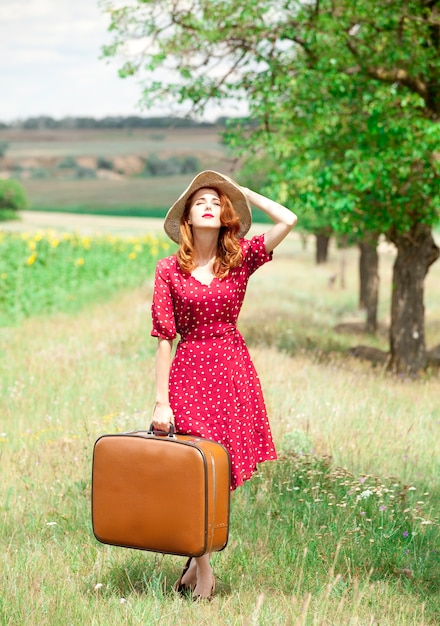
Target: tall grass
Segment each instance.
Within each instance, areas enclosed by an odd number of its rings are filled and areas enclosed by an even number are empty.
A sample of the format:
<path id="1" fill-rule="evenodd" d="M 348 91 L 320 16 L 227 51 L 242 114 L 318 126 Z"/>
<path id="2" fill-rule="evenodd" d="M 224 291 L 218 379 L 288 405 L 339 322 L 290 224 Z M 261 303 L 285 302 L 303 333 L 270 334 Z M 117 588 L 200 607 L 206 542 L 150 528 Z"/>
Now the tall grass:
<path id="1" fill-rule="evenodd" d="M 96 299 L 125 287 L 132 287 L 141 284 L 144 277 L 153 272 L 156 260 L 171 248 L 167 242 L 153 235 L 122 237 L 113 235 L 95 236 L 50 231 L 33 233 L 0 233 L 0 325 L 11 324 L 31 315 L 72 310 L 91 297 Z"/>
<path id="2" fill-rule="evenodd" d="M 218 589 L 211 604 L 196 604 L 176 596 L 171 588 L 183 564 L 183 559 L 104 546 L 92 537 L 90 517 L 90 474 L 93 443 L 103 433 L 143 428 L 149 423 L 154 396 L 154 341 L 148 336 L 152 277 L 146 275 L 143 287 L 120 293 L 106 302 L 92 303 L 76 313 L 34 317 L 13 328 L 0 329 L 1 372 L 0 429 L 2 519 L 1 523 L 2 565 L 1 623 L 10 625 L 119 624 L 224 624 L 365 625 L 435 625 L 439 619 L 439 470 L 438 443 L 440 439 L 439 378 L 433 371 L 416 380 L 396 379 L 379 369 L 353 359 L 345 350 L 356 341 L 384 347 L 387 339 L 334 333 L 334 324 L 362 321 L 357 308 L 356 253 L 349 253 L 345 291 L 327 279 L 339 268 L 335 250 L 327 267 L 314 267 L 311 250 L 302 251 L 295 237 L 283 244 L 274 261 L 253 276 L 240 322 L 262 381 L 280 460 L 262 465 L 259 474 L 233 494 L 230 543 L 224 552 L 212 556 Z M 436 306 L 440 294 L 437 267 L 427 296 L 428 324 L 434 342 L 438 339 Z M 386 325 L 388 280 L 392 256 L 382 255 L 382 323 Z"/>

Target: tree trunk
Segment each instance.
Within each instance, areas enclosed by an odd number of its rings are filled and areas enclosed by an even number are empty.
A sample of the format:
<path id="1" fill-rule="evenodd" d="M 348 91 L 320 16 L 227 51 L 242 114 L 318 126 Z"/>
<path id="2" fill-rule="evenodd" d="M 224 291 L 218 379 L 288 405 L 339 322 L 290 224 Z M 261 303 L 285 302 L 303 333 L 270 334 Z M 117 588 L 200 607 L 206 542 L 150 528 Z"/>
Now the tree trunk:
<path id="1" fill-rule="evenodd" d="M 341 289 L 346 289 L 346 261 L 347 239 L 347 235 L 344 234 L 339 237 L 340 262 L 340 285 Z"/>
<path id="2" fill-rule="evenodd" d="M 317 233 L 316 236 L 316 263 L 321 264 L 326 263 L 328 259 L 328 250 L 330 238 L 329 234 Z"/>
<path id="3" fill-rule="evenodd" d="M 433 238 L 431 227 L 418 223 L 403 235 L 389 234 L 389 238 L 397 246 L 397 255 L 393 269 L 393 279 L 391 313 L 390 344 L 390 369 L 399 373 L 415 374 L 426 366 L 427 358 L 425 340 L 424 299 L 424 280 L 431 265 L 438 259 L 440 251 Z"/>
<path id="4" fill-rule="evenodd" d="M 379 262 L 379 258 L 377 249 L 378 239 L 378 234 L 371 234 L 365 236 L 364 240 L 359 243 L 360 254 L 359 261 L 360 290 L 359 295 L 359 308 L 366 311 L 366 325 L 365 329 L 367 333 L 375 334 L 377 327 L 378 292 L 379 288 L 379 274 L 378 270 Z"/>

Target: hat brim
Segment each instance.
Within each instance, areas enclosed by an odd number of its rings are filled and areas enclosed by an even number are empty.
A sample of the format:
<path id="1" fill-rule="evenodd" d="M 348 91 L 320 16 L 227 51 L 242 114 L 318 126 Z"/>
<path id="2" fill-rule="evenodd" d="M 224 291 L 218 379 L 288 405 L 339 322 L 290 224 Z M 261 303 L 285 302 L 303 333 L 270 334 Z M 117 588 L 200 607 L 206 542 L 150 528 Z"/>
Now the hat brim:
<path id="1" fill-rule="evenodd" d="M 198 174 L 169 210 L 165 218 L 164 225 L 164 229 L 168 236 L 176 243 L 180 243 L 180 228 L 181 218 L 185 209 L 186 204 L 191 195 L 201 188 L 215 188 L 227 195 L 231 202 L 240 220 L 240 228 L 237 235 L 240 238 L 246 234 L 250 228 L 252 223 L 252 215 L 249 203 L 245 195 L 239 186 L 230 178 L 218 172 L 211 170 L 207 170 Z"/>

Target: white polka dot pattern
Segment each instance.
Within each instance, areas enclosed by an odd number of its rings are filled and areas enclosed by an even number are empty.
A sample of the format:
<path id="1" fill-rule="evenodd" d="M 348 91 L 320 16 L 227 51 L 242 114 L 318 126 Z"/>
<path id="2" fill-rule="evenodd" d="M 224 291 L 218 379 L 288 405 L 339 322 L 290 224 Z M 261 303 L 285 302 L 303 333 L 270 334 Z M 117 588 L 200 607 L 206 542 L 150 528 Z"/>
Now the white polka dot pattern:
<path id="1" fill-rule="evenodd" d="M 152 310 L 153 325 L 152 336 L 173 339 L 179 334 L 180 338 L 171 368 L 169 389 L 170 403 L 174 413 L 178 432 L 191 434 L 220 442 L 229 450 L 232 468 L 231 489 L 235 488 L 251 477 L 258 462 L 277 459 L 259 379 L 242 336 L 235 326 L 243 302 L 249 277 L 259 267 L 271 259 L 273 255 L 265 253 L 264 234 L 248 240 L 242 239 L 243 261 L 239 267 L 232 269 L 225 279 L 214 278 L 210 285 L 205 285 L 189 274 L 182 272 L 174 255 L 161 260 L 157 265 Z"/>

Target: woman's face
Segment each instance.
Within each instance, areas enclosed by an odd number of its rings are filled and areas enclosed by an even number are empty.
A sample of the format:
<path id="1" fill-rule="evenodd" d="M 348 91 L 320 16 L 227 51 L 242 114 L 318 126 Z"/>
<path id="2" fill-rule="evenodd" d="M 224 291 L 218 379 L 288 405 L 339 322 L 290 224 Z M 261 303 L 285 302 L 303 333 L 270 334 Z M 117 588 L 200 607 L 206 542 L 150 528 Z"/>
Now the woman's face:
<path id="1" fill-rule="evenodd" d="M 221 205 L 219 195 L 214 189 L 206 188 L 202 188 L 195 193 L 191 203 L 188 222 L 194 228 L 203 228 L 220 229 L 221 225 L 220 217 L 221 215 Z"/>

